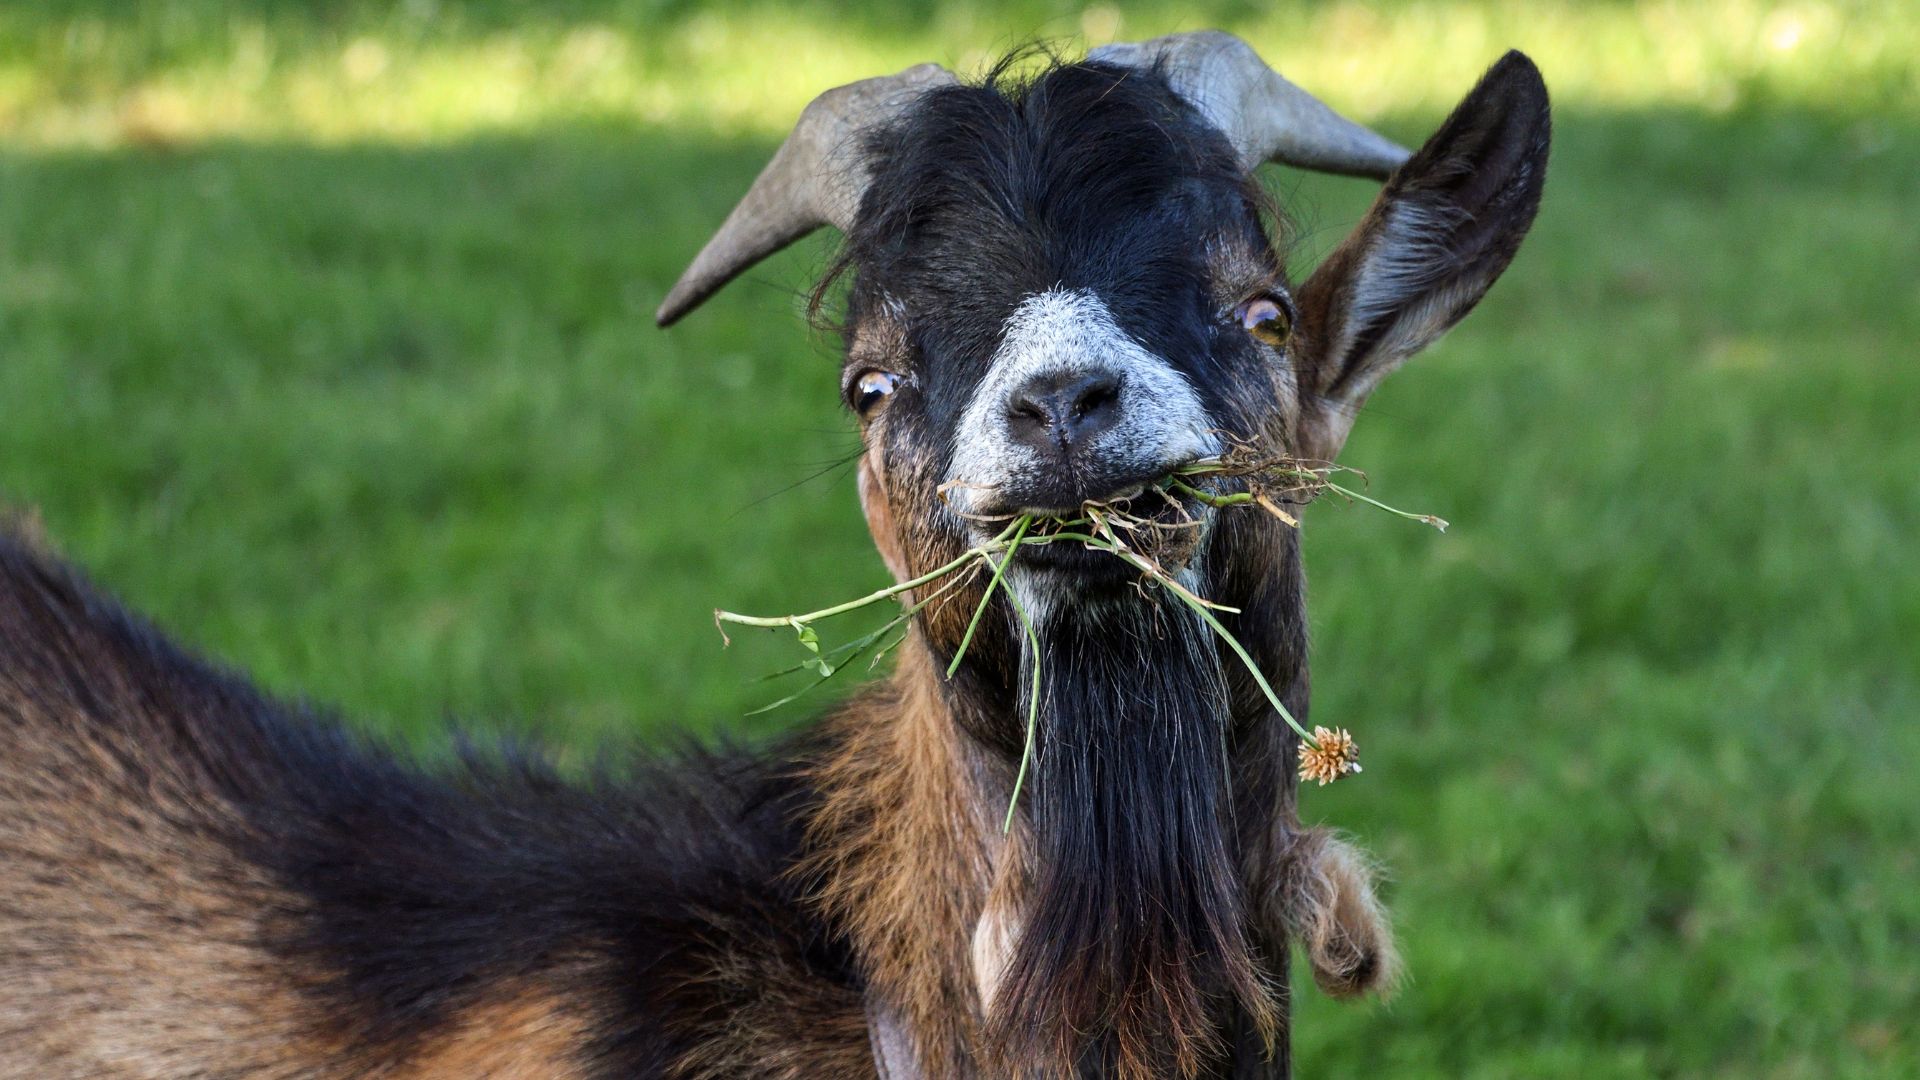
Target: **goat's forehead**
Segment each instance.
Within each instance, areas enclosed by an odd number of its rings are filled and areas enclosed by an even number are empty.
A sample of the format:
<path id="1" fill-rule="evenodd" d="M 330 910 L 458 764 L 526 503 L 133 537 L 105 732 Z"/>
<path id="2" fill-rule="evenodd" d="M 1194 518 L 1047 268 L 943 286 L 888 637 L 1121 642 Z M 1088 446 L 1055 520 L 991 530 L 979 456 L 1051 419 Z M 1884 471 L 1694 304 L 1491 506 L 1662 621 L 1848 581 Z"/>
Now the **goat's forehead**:
<path id="1" fill-rule="evenodd" d="M 955 87 L 929 94 L 880 140 L 852 251 L 864 275 L 878 278 L 911 309 L 922 303 L 965 309 L 970 319 L 1006 317 L 1025 297 L 1063 286 L 1096 289 L 1116 301 L 1131 291 L 1165 291 L 1203 267 L 1209 237 L 1224 228 L 1257 231 L 1238 160 L 1222 137 L 1159 80 L 1096 66 L 1066 65 L 1015 88 Z"/>
<path id="2" fill-rule="evenodd" d="M 1131 203 L 1082 197 L 1082 192 L 1030 188 L 1026 200 L 1009 197 L 1012 192 L 979 186 L 921 207 L 905 237 L 885 258 L 862 262 L 859 276 L 885 298 L 873 307 L 887 318 L 910 320 L 923 338 L 934 337 L 953 354 L 985 359 L 1008 333 L 1033 324 L 1033 315 L 1084 316 L 1092 309 L 1061 302 L 1063 296 L 1094 297 L 1112 320 L 1136 335 L 1165 335 L 1171 325 L 1198 314 L 1215 289 L 1220 263 L 1243 265 L 1253 257 L 1225 258 L 1222 253 L 1261 249 L 1265 241 L 1242 205 L 1189 190 L 1169 189 Z"/>

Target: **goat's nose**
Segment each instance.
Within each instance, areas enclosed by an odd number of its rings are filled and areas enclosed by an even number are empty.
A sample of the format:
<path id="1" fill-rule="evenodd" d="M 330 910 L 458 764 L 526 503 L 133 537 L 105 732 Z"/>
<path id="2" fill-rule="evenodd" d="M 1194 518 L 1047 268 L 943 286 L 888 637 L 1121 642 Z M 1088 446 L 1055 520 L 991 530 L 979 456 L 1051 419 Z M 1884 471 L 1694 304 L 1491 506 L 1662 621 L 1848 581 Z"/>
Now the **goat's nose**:
<path id="1" fill-rule="evenodd" d="M 1036 376 L 1013 390 L 1007 401 L 1009 430 L 1014 440 L 1044 452 L 1053 451 L 1071 453 L 1116 423 L 1120 414 L 1121 378 L 1108 371 L 1079 372 Z"/>

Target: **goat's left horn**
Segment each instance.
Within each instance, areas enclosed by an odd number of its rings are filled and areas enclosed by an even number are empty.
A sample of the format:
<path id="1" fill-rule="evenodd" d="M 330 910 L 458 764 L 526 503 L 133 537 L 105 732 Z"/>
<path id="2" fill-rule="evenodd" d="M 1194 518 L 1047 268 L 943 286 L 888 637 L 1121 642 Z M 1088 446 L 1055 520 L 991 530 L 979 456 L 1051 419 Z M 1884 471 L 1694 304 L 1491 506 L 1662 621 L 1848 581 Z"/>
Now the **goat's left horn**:
<path id="1" fill-rule="evenodd" d="M 1168 35 L 1140 43 L 1116 43 L 1092 50 L 1087 59 L 1140 69 L 1160 65 L 1175 90 L 1231 139 L 1247 171 L 1267 160 L 1305 169 L 1382 180 L 1410 156 L 1409 151 L 1365 127 L 1348 120 L 1271 69 L 1245 41 L 1219 30 Z"/>
<path id="2" fill-rule="evenodd" d="M 682 317 L 746 269 L 824 224 L 847 230 L 856 214 L 868 180 L 860 138 L 865 131 L 894 117 L 922 91 L 954 80 L 952 73 L 932 63 L 915 66 L 897 74 L 863 80 L 824 92 L 806 106 L 792 131 L 748 191 L 669 292 L 655 315 L 663 328 Z"/>

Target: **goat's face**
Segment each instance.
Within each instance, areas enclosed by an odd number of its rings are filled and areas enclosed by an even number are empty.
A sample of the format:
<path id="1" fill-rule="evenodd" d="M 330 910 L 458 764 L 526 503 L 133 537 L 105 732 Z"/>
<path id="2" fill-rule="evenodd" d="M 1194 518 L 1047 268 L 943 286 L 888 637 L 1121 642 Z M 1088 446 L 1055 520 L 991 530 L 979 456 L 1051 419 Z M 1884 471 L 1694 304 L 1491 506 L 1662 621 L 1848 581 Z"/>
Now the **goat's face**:
<path id="1" fill-rule="evenodd" d="M 860 489 L 877 543 L 895 575 L 912 577 L 946 561 L 1019 512 L 1072 513 L 1085 502 L 1135 499 L 1130 509 L 1201 521 L 1175 563 L 1213 555 L 1205 507 L 1168 504 L 1154 481 L 1237 442 L 1296 457 L 1332 460 L 1361 404 L 1383 376 L 1466 314 L 1508 263 L 1530 224 L 1541 192 L 1548 138 L 1546 91 L 1530 61 L 1513 53 L 1496 65 L 1417 155 L 1339 117 L 1267 68 L 1243 41 L 1210 31 L 1097 50 L 1086 62 L 1055 66 L 1027 83 L 995 77 L 970 88 L 932 64 L 835 89 L 810 104 L 787 143 L 661 306 L 662 323 L 676 319 L 754 261 L 824 222 L 848 234 L 838 271 L 850 273 L 844 394 L 866 432 Z M 1296 292 L 1263 225 L 1263 199 L 1251 169 L 1265 159 L 1389 180 L 1368 217 Z M 1125 564 L 1064 543 L 1024 550 L 1022 569 L 1069 575 L 1088 590 L 1128 579 Z"/>
<path id="2" fill-rule="evenodd" d="M 1295 394 L 1284 342 L 1295 306 L 1278 259 L 1261 226 L 1259 195 L 1227 141 L 1157 77 L 1093 64 L 1056 68 L 1022 89 L 954 87 L 934 91 L 873 143 L 873 176 L 845 252 L 854 274 L 843 386 L 867 433 L 863 488 L 876 537 L 900 573 L 916 572 L 963 540 L 983 540 L 1018 512 L 1071 513 L 1086 502 L 1134 498 L 1134 506 L 1171 515 L 1204 509 L 1170 505 L 1150 485 L 1180 466 L 1220 452 L 1229 442 L 1290 440 Z M 1067 544 L 1028 549 L 1027 565 L 1122 581 L 1125 565 Z"/>
<path id="3" fill-rule="evenodd" d="M 1360 404 L 1383 376 L 1469 310 L 1511 256 L 1536 206 L 1546 145 L 1545 97 L 1524 60 L 1503 64 L 1390 186 L 1369 218 L 1296 294 L 1266 227 L 1263 194 L 1226 136 L 1157 73 L 1095 63 L 1054 67 L 1027 85 L 934 88 L 866 143 L 871 178 L 850 228 L 841 266 L 852 271 L 843 390 L 867 437 L 860 484 L 874 536 L 897 576 L 920 574 L 995 533 L 1018 512 L 1070 514 L 1088 501 L 1130 500 L 1133 512 L 1200 522 L 1174 562 L 1210 546 L 1211 510 L 1161 493 L 1154 481 L 1238 443 L 1308 459 L 1333 459 Z M 1124 562 L 1072 544 L 1029 548 L 1020 561 L 1026 571 L 1069 576 L 1082 599 L 1137 576 Z"/>

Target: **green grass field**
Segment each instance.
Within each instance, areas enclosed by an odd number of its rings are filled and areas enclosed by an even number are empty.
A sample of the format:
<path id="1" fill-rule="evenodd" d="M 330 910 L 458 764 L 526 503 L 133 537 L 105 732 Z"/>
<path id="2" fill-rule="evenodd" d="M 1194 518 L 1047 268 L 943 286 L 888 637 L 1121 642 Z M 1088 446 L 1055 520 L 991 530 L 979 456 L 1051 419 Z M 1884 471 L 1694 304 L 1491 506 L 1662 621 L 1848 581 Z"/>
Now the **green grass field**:
<path id="1" fill-rule="evenodd" d="M 540 733 L 576 759 L 680 729 L 761 733 L 805 715 L 740 718 L 770 694 L 752 678 L 788 659 L 773 637 L 721 650 L 709 610 L 798 611 L 881 584 L 844 464 L 858 442 L 836 403 L 835 348 L 795 317 L 825 239 L 772 262 L 671 333 L 651 327 L 652 308 L 813 91 L 928 57 L 967 67 L 1030 36 L 1106 40 L 1216 23 L 1244 34 L 1284 71 L 1404 141 L 1418 141 L 1503 47 L 1532 50 L 1556 94 L 1556 145 L 1545 205 L 1528 245 L 1478 313 L 1376 397 L 1346 453 L 1384 498 L 1451 518 L 1446 536 L 1330 504 L 1309 514 L 1317 720 L 1353 727 L 1368 753 L 1362 780 L 1304 794 L 1303 813 L 1358 833 L 1387 863 L 1414 980 L 1392 1005 L 1348 1007 L 1301 995 L 1297 1060 L 1307 1077 L 1920 1076 L 1920 479 L 1920 22 L 1903 3 L 1416 3 L 1094 9 L 1026 2 L 867 4 L 849 14 L 757 3 L 328 3 L 0 3 L 0 498 L 37 509 L 55 542 L 138 609 L 280 691 L 334 702 L 373 728 L 431 747 L 446 721 Z M 1273 175 L 1303 225 L 1303 263 L 1329 247 L 1367 204 L 1366 183 Z"/>

